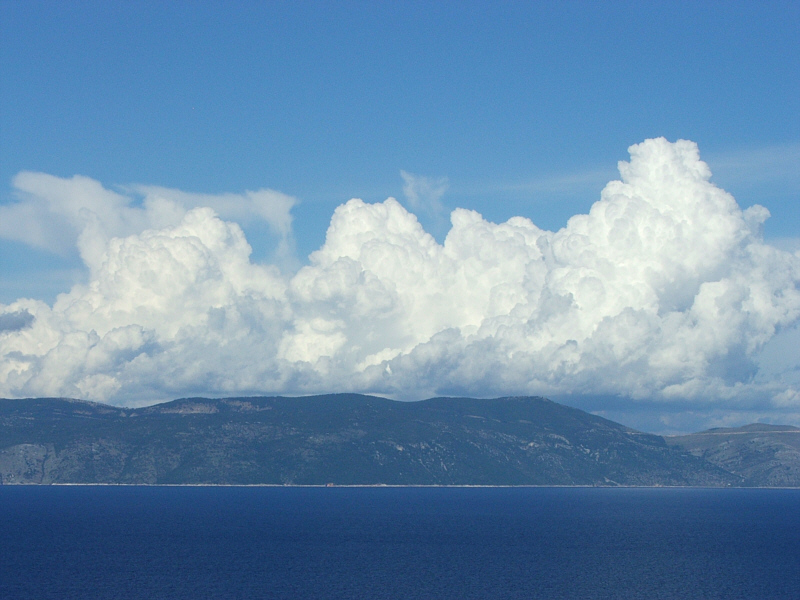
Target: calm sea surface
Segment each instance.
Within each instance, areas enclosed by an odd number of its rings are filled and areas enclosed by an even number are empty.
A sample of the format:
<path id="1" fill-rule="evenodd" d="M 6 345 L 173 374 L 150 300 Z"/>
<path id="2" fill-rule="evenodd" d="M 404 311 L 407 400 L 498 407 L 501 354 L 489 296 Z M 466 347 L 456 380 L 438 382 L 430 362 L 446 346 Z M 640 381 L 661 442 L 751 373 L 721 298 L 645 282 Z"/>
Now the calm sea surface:
<path id="1" fill-rule="evenodd" d="M 236 488 L 186 487 L 15 487 L 0 487 L 0 599 L 121 599 L 336 598 L 381 599 L 560 598 L 735 599 L 800 598 L 800 490 L 596 489 L 544 488 Z"/>

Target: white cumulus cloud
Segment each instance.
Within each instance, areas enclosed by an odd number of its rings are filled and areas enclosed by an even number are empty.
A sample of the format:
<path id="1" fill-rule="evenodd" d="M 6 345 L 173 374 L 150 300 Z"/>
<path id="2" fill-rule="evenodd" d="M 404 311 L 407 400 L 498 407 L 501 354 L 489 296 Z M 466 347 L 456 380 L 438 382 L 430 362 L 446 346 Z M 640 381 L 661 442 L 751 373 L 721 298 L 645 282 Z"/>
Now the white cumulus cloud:
<path id="1" fill-rule="evenodd" d="M 156 188 L 138 188 L 144 199 L 141 206 L 87 178 L 64 180 L 41 174 L 20 174 L 14 184 L 26 194 L 18 204 L 3 208 L 1 236 L 12 237 L 18 223 L 32 223 L 31 233 L 14 234 L 30 244 L 53 248 L 69 239 L 50 240 L 44 233 L 56 218 L 70 217 L 72 236 L 91 271 L 89 282 L 61 295 L 52 306 L 29 299 L 0 306 L 0 318 L 12 325 L 0 329 L 0 396 L 65 395 L 124 403 L 186 394 L 283 393 L 366 391 L 410 398 L 442 393 L 612 394 L 642 399 L 747 403 L 766 397 L 775 406 L 795 406 L 800 396 L 790 381 L 759 377 L 758 353 L 778 332 L 793 327 L 800 318 L 800 255 L 764 244 L 759 231 L 769 212 L 758 205 L 743 211 L 732 196 L 710 182 L 711 174 L 693 142 L 655 139 L 630 147 L 631 160 L 619 164 L 621 179 L 608 184 L 588 214 L 575 216 L 558 232 L 545 231 L 523 216 L 495 225 L 470 209 L 453 210 L 449 232 L 441 245 L 394 198 L 374 205 L 355 199 L 335 209 L 324 245 L 310 256 L 308 264 L 292 276 L 250 261 L 250 248 L 237 222 L 262 218 L 283 238 L 290 239 L 292 198 L 268 191 L 236 196 L 203 196 Z M 412 192 L 419 179 L 406 178 Z"/>

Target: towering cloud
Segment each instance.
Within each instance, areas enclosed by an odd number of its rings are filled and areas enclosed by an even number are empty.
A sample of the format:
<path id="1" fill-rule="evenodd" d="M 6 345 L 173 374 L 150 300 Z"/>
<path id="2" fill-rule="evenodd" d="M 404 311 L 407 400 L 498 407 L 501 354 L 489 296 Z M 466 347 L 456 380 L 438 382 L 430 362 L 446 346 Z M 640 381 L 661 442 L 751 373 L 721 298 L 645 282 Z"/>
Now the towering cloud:
<path id="1" fill-rule="evenodd" d="M 353 199 L 335 210 L 324 244 L 293 277 L 284 277 L 276 268 L 254 264 L 241 228 L 230 220 L 257 214 L 285 238 L 289 238 L 291 198 L 277 194 L 226 201 L 146 187 L 144 208 L 135 208 L 89 179 L 59 180 L 41 176 L 51 191 L 35 188 L 27 174 L 15 183 L 29 195 L 24 203 L 4 208 L 4 234 L 15 229 L 8 219 L 37 221 L 36 206 L 71 207 L 77 239 L 91 274 L 89 283 L 60 296 L 53 306 L 25 299 L 0 308 L 0 389 L 3 396 L 60 395 L 124 402 L 194 393 L 297 393 L 353 390 L 416 397 L 437 393 L 607 393 L 644 399 L 699 398 L 710 401 L 772 396 L 777 403 L 800 406 L 800 394 L 787 383 L 759 381 L 754 356 L 777 331 L 800 320 L 800 256 L 764 244 L 759 231 L 769 212 L 757 205 L 742 212 L 733 197 L 710 183 L 710 172 L 692 142 L 653 139 L 630 148 L 631 160 L 619 164 L 621 180 L 610 182 L 588 214 L 574 216 L 560 232 L 543 231 L 521 216 L 497 225 L 466 209 L 453 210 L 449 234 L 441 245 L 394 199 L 372 205 Z M 67 202 L 51 189 L 77 182 Z M 45 245 L 35 234 L 27 242 Z"/>

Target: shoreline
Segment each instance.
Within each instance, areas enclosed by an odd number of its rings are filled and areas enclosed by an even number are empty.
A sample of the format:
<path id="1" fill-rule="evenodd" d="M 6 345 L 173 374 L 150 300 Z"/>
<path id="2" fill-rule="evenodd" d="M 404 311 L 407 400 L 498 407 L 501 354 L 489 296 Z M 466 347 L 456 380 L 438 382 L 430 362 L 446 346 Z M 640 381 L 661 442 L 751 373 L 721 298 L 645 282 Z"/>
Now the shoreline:
<path id="1" fill-rule="evenodd" d="M 224 488 L 346 488 L 350 489 L 367 488 L 414 488 L 447 489 L 491 488 L 504 489 L 647 489 L 686 489 L 709 490 L 800 490 L 800 486 L 693 486 L 668 486 L 664 485 L 646 486 L 619 485 L 613 486 L 585 485 L 546 485 L 524 484 L 517 485 L 489 484 L 334 484 L 213 484 L 209 483 L 181 484 L 159 483 L 154 484 L 142 483 L 51 483 L 47 484 L 35 483 L 2 483 L 0 487 L 61 487 L 147 487 L 151 488 L 162 487 L 179 487 L 194 488 L 201 487 Z"/>

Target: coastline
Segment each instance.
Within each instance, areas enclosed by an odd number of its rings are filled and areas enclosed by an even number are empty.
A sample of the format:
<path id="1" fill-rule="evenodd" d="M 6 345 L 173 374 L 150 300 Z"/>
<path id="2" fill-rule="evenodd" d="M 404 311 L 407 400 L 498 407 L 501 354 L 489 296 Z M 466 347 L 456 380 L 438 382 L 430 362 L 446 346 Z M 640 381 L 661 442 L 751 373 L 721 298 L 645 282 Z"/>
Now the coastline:
<path id="1" fill-rule="evenodd" d="M 314 488 L 403 488 L 413 489 L 417 488 L 444 489 L 479 489 L 486 488 L 509 489 L 665 489 L 730 490 L 800 490 L 800 486 L 705 486 L 667 485 L 645 486 L 623 485 L 607 486 L 593 485 L 536 485 L 532 484 L 514 485 L 466 484 L 451 485 L 447 484 L 328 484 L 213 484 L 199 483 L 195 484 L 145 483 L 62 483 L 45 484 L 35 483 L 5 483 L 0 485 L 0 489 L 5 487 L 140 487 L 157 488 L 161 487 L 178 488 L 182 487 L 189 488 L 278 488 L 291 489 Z"/>

